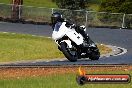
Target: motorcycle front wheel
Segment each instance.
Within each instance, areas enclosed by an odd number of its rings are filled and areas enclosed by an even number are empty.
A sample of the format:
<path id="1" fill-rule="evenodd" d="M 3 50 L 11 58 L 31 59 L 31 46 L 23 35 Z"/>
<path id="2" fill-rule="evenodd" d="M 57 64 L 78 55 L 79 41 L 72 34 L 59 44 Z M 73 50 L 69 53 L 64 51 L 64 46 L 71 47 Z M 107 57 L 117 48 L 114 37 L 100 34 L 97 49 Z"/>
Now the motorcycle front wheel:
<path id="1" fill-rule="evenodd" d="M 98 48 L 97 47 L 93 49 L 92 50 L 92 51 L 89 56 L 89 59 L 94 60 L 98 60 L 100 56 L 100 53 Z"/>
<path id="2" fill-rule="evenodd" d="M 68 48 L 67 49 L 67 44 L 64 42 L 63 42 L 59 45 L 61 46 L 61 50 L 66 58 L 70 61 L 72 62 L 76 62 L 78 58 L 78 54 L 76 50 L 73 51 Z"/>

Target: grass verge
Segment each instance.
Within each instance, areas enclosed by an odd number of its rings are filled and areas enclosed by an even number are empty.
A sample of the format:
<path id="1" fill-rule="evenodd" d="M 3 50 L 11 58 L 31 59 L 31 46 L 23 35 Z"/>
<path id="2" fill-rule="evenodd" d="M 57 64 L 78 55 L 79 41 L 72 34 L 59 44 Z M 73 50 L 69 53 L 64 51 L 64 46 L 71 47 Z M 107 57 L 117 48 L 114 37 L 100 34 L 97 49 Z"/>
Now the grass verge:
<path id="1" fill-rule="evenodd" d="M 23 0 L 23 5 L 30 6 L 43 7 L 53 8 L 57 8 L 57 6 L 55 2 L 52 2 L 52 0 Z M 0 0 L 0 3 L 11 4 L 12 3 L 11 0 Z"/>
<path id="2" fill-rule="evenodd" d="M 57 50 L 56 46 L 51 39 L 47 38 L 34 36 L 30 35 L 22 34 L 6 33 L 0 33 L 0 42 L 1 40 L 0 45 L 0 62 L 14 61 L 27 60 L 44 59 L 44 58 L 46 59 L 50 59 L 54 58 L 63 57 L 63 56 L 59 50 Z"/>
<path id="3" fill-rule="evenodd" d="M 15 61 L 28 60 L 45 59 L 62 58 L 64 57 L 62 53 L 57 49 L 57 45 L 55 44 L 53 40 L 48 38 L 35 36 L 24 34 L 7 33 L 0 33 L 0 62 Z M 103 54 L 111 52 L 111 51 L 112 50 L 107 47 L 103 45 L 98 45 L 98 46 L 100 50 L 101 54 Z"/>
<path id="4" fill-rule="evenodd" d="M 0 87 L 3 88 L 130 88 L 132 87 L 132 83 L 126 84 L 86 84 L 82 86 L 78 85 L 76 81 L 76 77 L 78 74 L 76 71 L 79 69 L 77 68 L 75 69 L 70 67 L 67 71 L 67 68 L 47 68 L 52 70 L 46 70 L 44 74 L 43 72 L 43 76 L 37 75 L 39 76 L 35 76 L 35 74 L 33 74 L 35 70 L 31 70 L 35 68 L 30 68 L 30 73 L 33 76 L 21 77 L 17 77 L 16 75 L 16 78 L 12 78 L 0 79 Z M 100 68 L 87 68 L 87 73 L 90 74 L 130 74 L 132 77 L 132 69 L 122 67 L 120 68 L 118 67 L 117 69 L 116 67 L 112 68 L 106 68 L 100 67 L 102 68 L 98 67 Z M 36 67 L 36 72 L 40 73 L 46 68 L 37 68 Z M 45 74 L 51 71 L 55 71 L 53 72 L 55 73 L 48 75 Z M 14 72 L 11 71 L 9 74 L 13 74 Z M 6 73 L 2 70 L 1 68 L 2 73 Z M 17 71 L 16 70 L 17 74 L 19 73 L 18 69 Z M 25 72 L 25 74 L 28 74 L 29 72 Z M 5 69 L 5 71 L 9 70 L 10 69 Z M 19 69 L 22 70 L 27 68 L 22 68 L 24 69 Z M 37 69 L 40 69 L 39 72 Z M 7 73 L 6 76 L 9 76 Z M 63 73 L 61 72 L 66 71 Z M 21 72 L 19 75 L 22 74 Z M 69 70 L 69 74 L 68 72 Z M 13 69 L 14 71 L 14 68 Z"/>

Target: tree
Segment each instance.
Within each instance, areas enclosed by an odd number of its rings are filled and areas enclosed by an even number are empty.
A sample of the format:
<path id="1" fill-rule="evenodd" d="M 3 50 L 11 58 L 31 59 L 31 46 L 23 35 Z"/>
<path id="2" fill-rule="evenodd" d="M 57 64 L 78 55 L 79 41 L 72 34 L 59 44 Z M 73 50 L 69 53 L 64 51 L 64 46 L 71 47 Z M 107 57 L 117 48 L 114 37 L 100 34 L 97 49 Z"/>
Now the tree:
<path id="1" fill-rule="evenodd" d="M 132 14 L 132 0 L 102 0 L 102 1 L 99 11 L 103 12 L 118 13 Z M 121 23 L 122 19 L 118 19 L 119 17 L 122 18 L 119 16 L 122 16 L 122 15 L 118 15 L 118 16 L 114 15 L 114 16 L 110 14 L 108 15 L 103 15 L 99 17 L 100 20 L 106 23 L 107 22 L 103 20 L 105 20 L 109 19 L 107 20 L 112 19 L 109 21 L 114 22 L 116 22 L 116 20 L 120 20 Z M 132 19 L 131 15 L 129 16 L 130 15 L 126 15 L 125 18 L 125 25 L 128 29 L 129 28 L 132 21 Z"/>
<path id="2" fill-rule="evenodd" d="M 120 12 L 125 13 L 132 14 L 132 2 L 125 2 L 120 6 L 119 11 Z"/>
<path id="3" fill-rule="evenodd" d="M 102 1 L 99 11 L 107 12 L 120 13 L 124 13 L 131 14 L 132 12 L 132 1 L 130 0 L 102 0 Z"/>
<path id="4" fill-rule="evenodd" d="M 74 10 L 85 9 L 86 7 L 86 3 L 87 5 L 88 0 L 52 0 L 55 1 L 59 8 L 66 9 Z"/>

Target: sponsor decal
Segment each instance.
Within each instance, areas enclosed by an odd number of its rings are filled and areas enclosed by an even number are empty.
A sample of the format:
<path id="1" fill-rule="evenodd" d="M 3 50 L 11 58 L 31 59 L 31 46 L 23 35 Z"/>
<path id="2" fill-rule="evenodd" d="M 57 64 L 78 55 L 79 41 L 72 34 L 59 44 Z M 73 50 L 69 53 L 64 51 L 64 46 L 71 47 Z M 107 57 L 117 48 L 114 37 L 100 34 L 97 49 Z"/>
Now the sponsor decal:
<path id="1" fill-rule="evenodd" d="M 77 83 L 80 85 L 92 83 L 130 83 L 131 79 L 130 75 L 128 74 L 86 74 L 86 71 L 82 70 L 80 66 L 79 68 L 79 74 L 76 79 Z"/>

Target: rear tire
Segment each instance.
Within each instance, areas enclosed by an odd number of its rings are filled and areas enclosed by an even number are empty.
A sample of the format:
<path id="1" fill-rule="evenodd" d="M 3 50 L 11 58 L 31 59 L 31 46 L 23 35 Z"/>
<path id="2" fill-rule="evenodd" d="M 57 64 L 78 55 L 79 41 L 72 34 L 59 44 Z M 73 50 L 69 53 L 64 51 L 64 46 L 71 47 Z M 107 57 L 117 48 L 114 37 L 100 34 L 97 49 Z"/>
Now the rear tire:
<path id="1" fill-rule="evenodd" d="M 73 56 L 67 48 L 66 49 L 67 45 L 65 42 L 63 42 L 59 45 L 61 46 L 61 50 L 67 59 L 72 62 L 76 62 L 78 58 L 78 56 L 77 52 L 75 52 L 75 56 L 74 54 Z"/>

